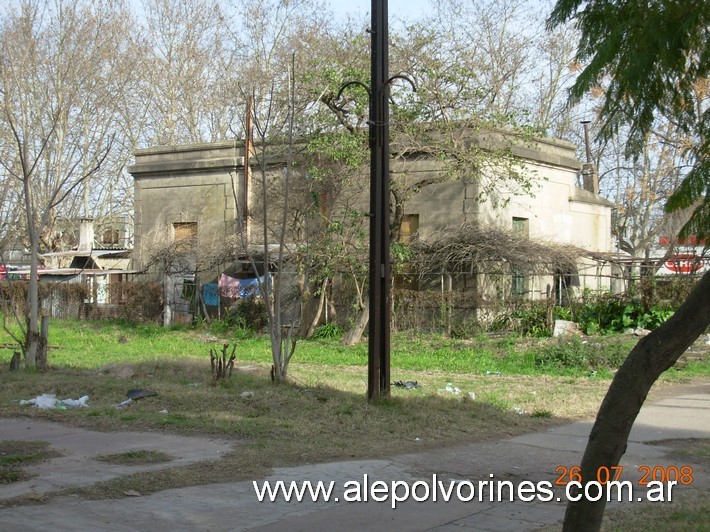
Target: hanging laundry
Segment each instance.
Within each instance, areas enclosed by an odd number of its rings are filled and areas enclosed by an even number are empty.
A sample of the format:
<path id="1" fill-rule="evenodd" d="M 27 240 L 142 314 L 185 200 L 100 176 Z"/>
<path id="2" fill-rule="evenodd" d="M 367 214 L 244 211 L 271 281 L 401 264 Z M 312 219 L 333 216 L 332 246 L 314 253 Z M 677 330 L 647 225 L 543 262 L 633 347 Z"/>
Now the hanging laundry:
<path id="1" fill-rule="evenodd" d="M 239 294 L 240 280 L 222 273 L 219 280 L 219 296 L 230 299 L 235 299 L 240 297 Z"/>
<path id="2" fill-rule="evenodd" d="M 262 297 L 262 294 L 260 290 L 260 283 L 264 283 L 264 277 L 258 277 L 260 278 L 244 279 L 239 280 L 239 288 L 240 286 L 239 295 L 240 298 L 249 298 Z"/>
<path id="3" fill-rule="evenodd" d="M 259 288 L 260 284 L 266 282 L 263 276 L 258 278 L 240 279 L 234 278 L 225 274 L 221 274 L 219 282 L 219 296 L 230 299 L 262 297 L 262 293 Z"/>

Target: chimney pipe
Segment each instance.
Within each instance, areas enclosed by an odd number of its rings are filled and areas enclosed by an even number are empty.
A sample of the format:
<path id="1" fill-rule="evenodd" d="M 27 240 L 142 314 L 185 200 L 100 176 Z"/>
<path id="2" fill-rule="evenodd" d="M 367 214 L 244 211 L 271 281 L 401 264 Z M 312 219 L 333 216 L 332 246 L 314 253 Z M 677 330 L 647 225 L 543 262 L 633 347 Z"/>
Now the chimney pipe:
<path id="1" fill-rule="evenodd" d="M 589 120 L 585 120 L 580 122 L 582 123 L 584 128 L 584 137 L 585 143 L 586 161 L 582 166 L 583 189 L 599 195 L 599 181 L 597 167 L 592 161 L 591 148 L 589 138 Z"/>
<path id="2" fill-rule="evenodd" d="M 586 163 L 592 163 L 591 149 L 590 145 L 589 134 L 589 128 L 590 120 L 584 120 L 580 122 L 582 123 L 584 130 L 584 136 L 586 156 Z"/>
<path id="3" fill-rule="evenodd" d="M 78 251 L 91 251 L 94 246 L 94 230 L 93 219 L 89 218 L 80 218 Z"/>

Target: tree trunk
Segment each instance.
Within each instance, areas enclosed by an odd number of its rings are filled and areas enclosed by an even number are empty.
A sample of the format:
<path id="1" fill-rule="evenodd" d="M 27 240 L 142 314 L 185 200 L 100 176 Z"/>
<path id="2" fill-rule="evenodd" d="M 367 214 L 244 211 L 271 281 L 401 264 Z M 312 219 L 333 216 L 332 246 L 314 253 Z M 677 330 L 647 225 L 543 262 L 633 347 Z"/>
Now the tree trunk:
<path id="1" fill-rule="evenodd" d="M 10 371 L 16 371 L 21 369 L 22 365 L 22 355 L 19 351 L 15 351 L 12 356 L 9 368 Z"/>
<path id="2" fill-rule="evenodd" d="M 47 370 L 47 364 L 48 338 L 49 319 L 48 316 L 41 316 L 41 327 L 36 359 L 36 367 L 40 370 Z"/>
<path id="3" fill-rule="evenodd" d="M 30 272 L 26 304 L 27 329 L 26 332 L 24 356 L 26 369 L 34 369 L 36 366 L 40 338 L 39 323 L 39 289 L 38 270 L 39 264 L 38 253 L 35 244 L 32 249 Z"/>
<path id="4" fill-rule="evenodd" d="M 326 322 L 333 322 L 337 323 L 337 315 L 338 315 L 336 306 L 334 304 L 331 291 L 327 295 L 325 309 L 326 307 L 327 313 L 326 318 Z M 330 291 L 332 287 L 332 282 L 329 286 Z"/>
<path id="5" fill-rule="evenodd" d="M 626 449 L 628 437 L 634 422 L 650 389 L 659 376 L 673 365 L 682 354 L 707 328 L 710 322 L 710 272 L 706 272 L 683 304 L 667 321 L 638 342 L 616 374 L 602 403 L 588 441 L 581 464 L 581 474 L 585 482 L 596 481 L 599 468 L 617 466 Z M 594 531 L 600 530 L 605 504 L 604 497 L 594 503 L 583 498 L 576 502 L 568 502 L 563 527 L 563 532 Z"/>
<path id="6" fill-rule="evenodd" d="M 315 330 L 320 320 L 325 304 L 326 290 L 328 283 L 327 277 L 323 282 L 321 286 L 321 291 L 318 306 L 314 318 L 312 319 L 305 336 L 308 339 L 312 338 Z"/>
<path id="7" fill-rule="evenodd" d="M 309 318 L 307 317 L 310 313 L 309 308 L 310 299 L 308 295 L 306 274 L 304 272 L 305 268 L 300 264 L 295 267 L 299 272 L 297 279 L 297 285 L 299 301 L 299 319 L 300 327 L 299 334 L 301 337 L 305 337 L 308 329 Z"/>
<path id="8" fill-rule="evenodd" d="M 343 345 L 351 346 L 356 344 L 360 341 L 369 321 L 369 302 L 365 302 L 361 307 L 359 311 L 355 322 L 347 333 L 342 341 Z"/>
<path id="9" fill-rule="evenodd" d="M 171 298 L 173 289 L 172 280 L 169 274 L 164 272 L 163 287 L 163 300 L 164 298 L 163 307 L 163 327 L 169 327 L 172 323 L 173 316 L 172 318 Z"/>
<path id="10" fill-rule="evenodd" d="M 280 384 L 286 381 L 290 361 L 295 352 L 297 342 L 297 338 L 293 335 L 296 328 L 293 322 L 285 326 L 277 328 L 270 325 L 270 338 L 273 364 L 271 370 L 271 379 L 276 384 Z"/>

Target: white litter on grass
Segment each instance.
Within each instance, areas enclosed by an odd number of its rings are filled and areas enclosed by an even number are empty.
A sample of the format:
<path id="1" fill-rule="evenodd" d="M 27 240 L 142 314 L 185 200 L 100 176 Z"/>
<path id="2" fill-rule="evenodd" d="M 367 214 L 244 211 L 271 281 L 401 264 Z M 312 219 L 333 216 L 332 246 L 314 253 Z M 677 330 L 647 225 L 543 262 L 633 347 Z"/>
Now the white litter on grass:
<path id="1" fill-rule="evenodd" d="M 88 403 L 89 397 L 85 395 L 77 399 L 70 399 L 58 400 L 55 394 L 43 394 L 41 395 L 29 400 L 21 400 L 19 405 L 30 405 L 40 409 L 57 409 L 76 408 L 89 407 Z"/>
<path id="2" fill-rule="evenodd" d="M 89 398 L 87 396 L 83 396 L 78 399 L 65 399 L 59 402 L 67 407 L 76 408 L 88 407 L 87 402 Z"/>
<path id="3" fill-rule="evenodd" d="M 437 390 L 440 392 L 444 392 L 448 393 L 457 394 L 461 393 L 461 390 L 457 387 L 453 386 L 452 383 L 447 383 L 446 387 L 445 389 L 441 389 Z"/>

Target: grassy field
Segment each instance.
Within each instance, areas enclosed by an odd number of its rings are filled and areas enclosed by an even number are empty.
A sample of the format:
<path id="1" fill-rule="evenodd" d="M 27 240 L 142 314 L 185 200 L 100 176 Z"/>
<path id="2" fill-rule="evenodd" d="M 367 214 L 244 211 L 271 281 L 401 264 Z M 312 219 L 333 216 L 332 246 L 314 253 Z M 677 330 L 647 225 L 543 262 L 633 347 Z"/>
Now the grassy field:
<path id="1" fill-rule="evenodd" d="M 337 338 L 299 342 L 287 386 L 273 387 L 268 377 L 271 360 L 268 338 L 226 329 L 217 323 L 211 327 L 167 329 L 151 325 L 78 321 L 54 321 L 50 329 L 49 372 L 7 372 L 6 364 L 0 371 L 5 385 L 0 393 L 0 409 L 6 413 L 27 414 L 17 401 L 48 392 L 67 397 L 89 395 L 93 410 L 73 413 L 96 419 L 96 407 L 111 407 L 125 399 L 127 388 L 150 388 L 163 393 L 143 404 L 164 402 L 166 407 L 173 406 L 177 417 L 188 417 L 192 402 L 203 400 L 211 403 L 222 395 L 227 404 L 243 391 L 258 391 L 278 396 L 294 392 L 321 396 L 331 394 L 359 405 L 366 393 L 367 343 L 351 347 L 342 346 Z M 467 340 L 401 333 L 392 336 L 392 381 L 418 381 L 418 389 L 393 389 L 393 404 L 401 400 L 418 401 L 448 399 L 458 403 L 475 399 L 476 404 L 486 404 L 502 412 L 524 412 L 536 418 L 576 418 L 593 416 L 615 370 L 639 338 L 629 335 L 558 339 L 522 338 L 516 335 L 482 336 Z M 210 350 L 219 351 L 224 344 L 236 347 L 236 371 L 230 380 L 215 382 L 210 373 Z M 666 373 L 658 385 L 710 375 L 710 362 L 704 361 Z M 200 417 L 194 421 L 175 422 L 175 431 L 214 431 L 239 435 L 244 428 L 212 423 L 203 425 Z M 0 345 L 10 343 L 9 337 L 0 331 Z M 461 393 L 446 392 L 447 386 Z M 12 350 L 5 350 L 7 361 Z M 256 393 L 252 404 L 260 399 Z M 155 421 L 141 419 L 150 425 Z"/>
<path id="2" fill-rule="evenodd" d="M 594 416 L 616 367 L 638 339 L 630 335 L 567 340 L 480 336 L 470 340 L 454 340 L 435 335 L 394 334 L 392 341 L 392 381 L 416 381 L 419 387 L 412 389 L 392 387 L 392 397 L 372 403 L 366 402 L 367 346 L 344 347 L 335 339 L 299 342 L 286 385 L 274 386 L 269 379 L 270 355 L 268 340 L 217 326 L 167 329 L 154 326 L 55 320 L 50 327 L 48 372 L 8 371 L 11 350 L 0 351 L 4 363 L 0 371 L 0 417 L 29 416 L 100 430 L 146 430 L 188 434 L 217 435 L 235 440 L 237 450 L 216 464 L 205 463 L 163 473 L 137 475 L 91 488 L 83 495 L 93 497 L 113 497 L 129 488 L 145 493 L 176 486 L 252 478 L 267 473 L 270 468 L 348 458 L 367 458 L 542 430 L 569 420 Z M 236 345 L 236 369 L 229 379 L 216 381 L 211 375 L 209 353 L 225 344 Z M 55 394 L 60 399 L 88 396 L 89 409 L 41 410 L 19 403 L 45 393 Z M 654 388 L 657 394 L 672 383 L 689 382 L 710 375 L 710 362 L 689 363 L 682 371 L 670 370 Z M 146 389 L 157 393 L 120 408 L 129 389 Z M 11 341 L 0 333 L 0 345 Z"/>
<path id="3" fill-rule="evenodd" d="M 632 335 L 616 335 L 559 340 L 555 339 L 523 338 L 513 334 L 492 336 L 482 335 L 472 339 L 453 339 L 434 334 L 399 333 L 392 337 L 392 367 L 404 371 L 438 371 L 456 374 L 468 374 L 490 372 L 580 376 L 593 369 L 601 377 L 609 377 L 613 368 L 618 366 L 638 339 Z M 49 334 L 50 353 L 49 362 L 53 367 L 94 369 L 114 363 L 143 363 L 198 359 L 208 360 L 209 349 L 227 343 L 237 346 L 237 362 L 270 362 L 269 344 L 265 337 L 248 334 L 239 329 L 232 331 L 217 322 L 210 327 L 176 327 L 167 329 L 153 325 L 65 320 L 52 321 Z M 361 366 L 367 363 L 367 346 L 365 342 L 353 347 L 345 347 L 335 338 L 299 342 L 294 362 L 299 365 Z M 10 337 L 0 329 L 0 345 L 7 347 L 0 352 L 11 353 Z M 703 365 L 690 371 L 708 372 Z"/>

